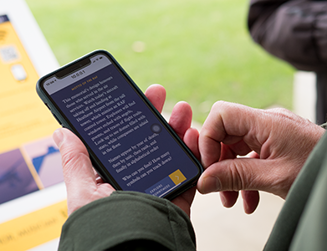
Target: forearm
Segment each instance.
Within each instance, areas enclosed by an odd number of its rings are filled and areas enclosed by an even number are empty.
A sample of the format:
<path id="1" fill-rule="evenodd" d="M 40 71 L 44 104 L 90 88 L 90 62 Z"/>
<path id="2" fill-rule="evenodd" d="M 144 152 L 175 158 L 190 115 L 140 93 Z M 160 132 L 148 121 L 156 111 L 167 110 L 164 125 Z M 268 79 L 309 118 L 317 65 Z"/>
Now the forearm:
<path id="1" fill-rule="evenodd" d="M 128 243 L 132 243 L 141 247 L 155 245 L 162 247 L 162 250 L 195 250 L 195 237 L 192 226 L 186 214 L 176 206 L 169 201 L 145 194 L 119 191 L 106 198 L 98 200 L 83 207 L 72 214 L 64 225 L 62 231 L 60 242 L 59 250 L 107 250 Z"/>

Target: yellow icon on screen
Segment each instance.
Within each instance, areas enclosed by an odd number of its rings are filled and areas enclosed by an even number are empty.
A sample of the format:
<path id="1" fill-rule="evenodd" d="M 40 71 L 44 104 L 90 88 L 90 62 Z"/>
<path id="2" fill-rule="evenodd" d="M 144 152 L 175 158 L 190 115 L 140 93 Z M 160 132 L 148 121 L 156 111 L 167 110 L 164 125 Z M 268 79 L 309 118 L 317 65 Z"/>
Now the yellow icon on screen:
<path id="1" fill-rule="evenodd" d="M 181 183 L 186 180 L 186 178 L 179 169 L 177 170 L 171 174 L 169 176 L 176 186 L 177 185 Z"/>

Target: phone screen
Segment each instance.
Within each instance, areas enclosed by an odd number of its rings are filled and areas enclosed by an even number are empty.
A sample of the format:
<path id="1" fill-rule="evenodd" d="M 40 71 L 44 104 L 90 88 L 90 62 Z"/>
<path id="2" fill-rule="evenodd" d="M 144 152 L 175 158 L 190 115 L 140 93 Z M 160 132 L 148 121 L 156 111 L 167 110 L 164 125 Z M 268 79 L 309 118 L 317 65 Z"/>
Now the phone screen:
<path id="1" fill-rule="evenodd" d="M 144 192 L 159 197 L 165 197 L 185 184 L 193 184 L 201 173 L 201 166 L 167 126 L 151 108 L 137 88 L 110 56 L 104 53 L 98 53 L 89 57 L 89 64 L 61 78 L 56 74 L 49 77 L 41 83 L 41 87 L 46 93 L 49 99 L 56 107 L 62 117 L 69 122 L 69 127 L 82 138 L 91 154 L 102 167 L 116 188 L 124 190 Z"/>

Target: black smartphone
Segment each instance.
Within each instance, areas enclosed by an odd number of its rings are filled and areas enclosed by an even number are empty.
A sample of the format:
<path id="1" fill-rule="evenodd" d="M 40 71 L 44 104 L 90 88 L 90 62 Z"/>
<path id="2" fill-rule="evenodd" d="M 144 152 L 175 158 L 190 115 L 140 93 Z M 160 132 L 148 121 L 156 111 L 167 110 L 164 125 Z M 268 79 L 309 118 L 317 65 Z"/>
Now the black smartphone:
<path id="1" fill-rule="evenodd" d="M 94 167 L 104 181 L 110 183 L 115 189 L 122 190 L 143 192 L 154 196 L 172 199 L 196 184 L 199 177 L 203 170 L 202 166 L 187 147 L 175 133 L 161 115 L 148 100 L 142 92 L 109 52 L 97 50 L 76 60 L 41 78 L 37 84 L 37 93 L 61 125 L 75 133 L 84 143 L 89 153 Z"/>

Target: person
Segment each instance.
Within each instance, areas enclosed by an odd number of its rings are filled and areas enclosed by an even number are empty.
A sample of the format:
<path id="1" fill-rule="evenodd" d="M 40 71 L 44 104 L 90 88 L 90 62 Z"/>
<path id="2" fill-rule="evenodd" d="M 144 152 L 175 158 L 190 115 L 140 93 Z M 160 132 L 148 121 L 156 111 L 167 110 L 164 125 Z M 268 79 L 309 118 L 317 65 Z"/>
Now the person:
<path id="1" fill-rule="evenodd" d="M 316 123 L 319 124 L 325 123 L 327 114 L 327 55 L 326 51 L 327 45 L 327 0 L 294 0 L 290 1 L 286 0 L 279 1 L 273 0 L 251 0 L 248 15 L 248 28 L 253 39 L 258 44 L 271 54 L 289 63 L 297 69 L 304 71 L 312 71 L 316 73 L 316 93 L 317 97 L 316 104 Z"/>
<path id="2" fill-rule="evenodd" d="M 220 192 L 224 206 L 230 207 L 234 204 L 240 190 L 243 198 L 245 212 L 252 213 L 259 202 L 258 190 L 269 192 L 286 199 L 285 203 L 264 250 L 327 250 L 327 227 L 324 223 L 327 219 L 327 157 L 325 153 L 327 149 L 327 137 L 323 128 L 284 109 L 259 110 L 237 104 L 220 101 L 214 104 L 199 134 L 196 130 L 190 127 L 192 116 L 191 107 L 185 102 L 177 103 L 173 110 L 169 123 L 197 157 L 201 159 L 205 170 L 198 181 L 197 188 L 201 193 Z M 66 129 L 59 129 L 54 134 L 54 139 L 60 150 L 62 157 L 64 178 L 67 189 L 67 200 L 69 217 L 63 227 L 58 250 L 196 250 L 195 235 L 189 218 L 191 205 L 196 191 L 192 188 L 170 202 L 164 199 L 141 193 L 122 191 L 117 191 L 97 177 L 93 169 L 85 147 L 75 135 Z M 165 97 L 165 89 L 157 84 L 148 88 L 145 94 L 157 109 L 161 112 Z"/>

